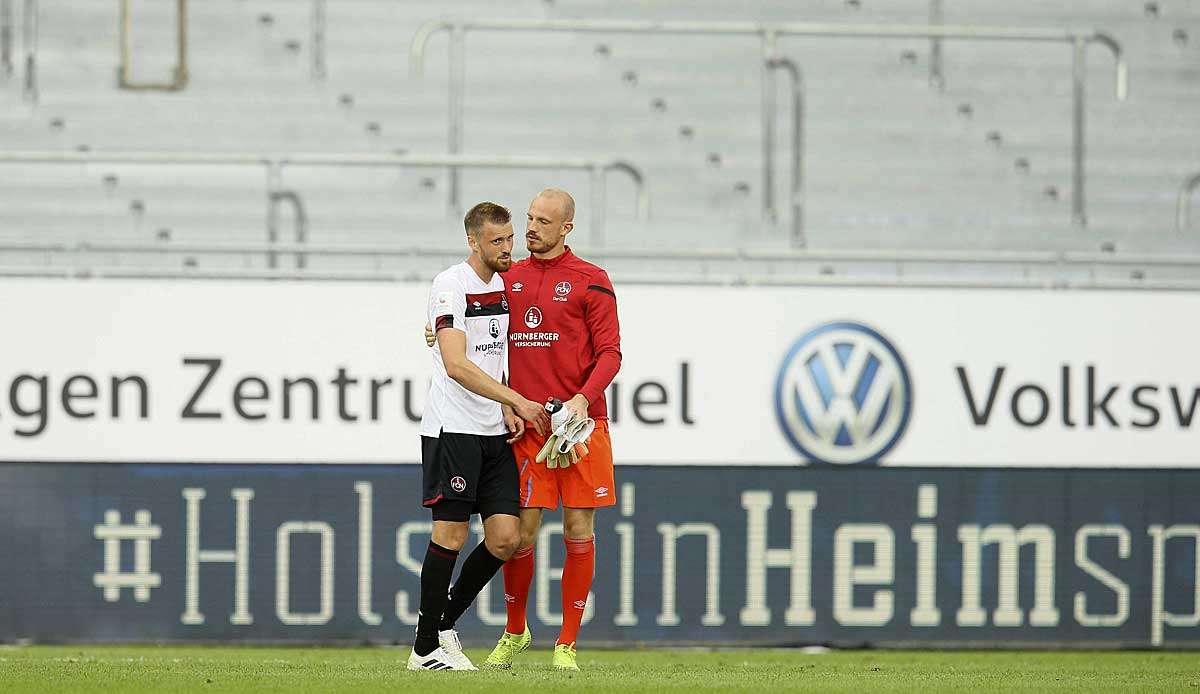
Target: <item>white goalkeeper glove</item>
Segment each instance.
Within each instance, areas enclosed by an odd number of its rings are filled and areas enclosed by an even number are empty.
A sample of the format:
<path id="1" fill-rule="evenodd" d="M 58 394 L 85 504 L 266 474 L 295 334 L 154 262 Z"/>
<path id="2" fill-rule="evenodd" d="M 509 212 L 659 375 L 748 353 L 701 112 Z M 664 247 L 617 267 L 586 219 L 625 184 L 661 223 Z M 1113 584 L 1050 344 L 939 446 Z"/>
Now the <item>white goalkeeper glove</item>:
<path id="1" fill-rule="evenodd" d="M 551 413 L 551 425 L 552 431 L 543 447 L 536 458 L 536 462 L 540 463 L 544 461 L 549 469 L 571 466 L 588 453 L 586 443 L 595 427 L 594 419 L 584 417 L 579 417 L 573 412 L 563 407 L 561 400 L 551 398 L 545 405 L 546 410 Z"/>
<path id="2" fill-rule="evenodd" d="M 560 455 L 564 455 L 577 444 L 584 442 L 589 438 L 595 427 L 594 419 L 574 417 L 565 423 L 563 433 L 559 434 L 559 442 L 556 447 Z"/>

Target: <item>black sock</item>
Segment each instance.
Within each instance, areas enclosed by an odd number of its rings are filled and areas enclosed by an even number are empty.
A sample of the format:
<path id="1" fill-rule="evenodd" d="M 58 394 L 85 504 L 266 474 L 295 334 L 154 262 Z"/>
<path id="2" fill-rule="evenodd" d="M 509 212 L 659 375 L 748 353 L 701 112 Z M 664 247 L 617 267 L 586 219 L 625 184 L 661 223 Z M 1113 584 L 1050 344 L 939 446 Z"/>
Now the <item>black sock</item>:
<path id="1" fill-rule="evenodd" d="M 481 542 L 465 560 L 458 578 L 450 592 L 449 600 L 444 609 L 439 628 L 443 630 L 451 629 L 457 620 L 471 604 L 482 589 L 506 562 L 494 556 L 487 548 L 485 543 Z"/>
<path id="2" fill-rule="evenodd" d="M 459 552 L 442 547 L 430 541 L 422 566 L 419 617 L 414 648 L 415 652 L 422 656 L 427 655 L 438 648 L 438 626 L 446 607 L 452 574 Z"/>

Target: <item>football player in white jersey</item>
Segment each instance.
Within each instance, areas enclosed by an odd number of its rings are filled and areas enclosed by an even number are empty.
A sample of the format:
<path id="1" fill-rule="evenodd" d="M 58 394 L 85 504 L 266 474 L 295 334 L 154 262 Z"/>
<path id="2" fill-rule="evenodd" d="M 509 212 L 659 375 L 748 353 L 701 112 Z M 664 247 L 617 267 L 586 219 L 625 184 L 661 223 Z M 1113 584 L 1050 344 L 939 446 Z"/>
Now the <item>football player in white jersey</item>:
<path id="1" fill-rule="evenodd" d="M 430 292 L 428 317 L 439 339 L 431 349 L 434 373 L 421 424 L 424 505 L 432 510 L 432 536 L 422 565 L 420 607 L 415 643 L 407 665 L 410 670 L 476 670 L 462 650 L 454 625 L 479 592 L 515 551 L 519 543 L 519 476 L 501 403 L 542 431 L 549 427 L 545 409 L 504 385 L 507 368 L 508 301 L 500 273 L 510 269 L 514 235 L 509 212 L 501 206 L 484 201 L 471 209 L 464 219 L 471 254 L 466 261 L 446 269 L 435 278 Z M 485 538 L 465 560 L 451 590 L 451 574 L 467 537 L 470 514 L 478 512 L 483 522 Z"/>

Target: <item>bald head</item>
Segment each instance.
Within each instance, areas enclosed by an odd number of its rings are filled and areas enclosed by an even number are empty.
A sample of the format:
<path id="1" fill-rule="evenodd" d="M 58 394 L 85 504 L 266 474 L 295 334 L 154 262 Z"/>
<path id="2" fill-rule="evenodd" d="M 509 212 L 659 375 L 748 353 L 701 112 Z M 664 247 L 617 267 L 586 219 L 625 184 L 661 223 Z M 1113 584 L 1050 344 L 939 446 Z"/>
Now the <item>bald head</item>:
<path id="1" fill-rule="evenodd" d="M 567 235 L 572 231 L 575 203 L 571 195 L 565 191 L 557 188 L 547 188 L 539 193 L 531 202 L 527 216 L 526 240 L 528 250 L 537 258 L 552 258 L 564 252 Z"/>
<path id="2" fill-rule="evenodd" d="M 537 198 L 546 198 L 554 201 L 560 206 L 563 222 L 572 222 L 575 211 L 575 202 L 572 196 L 564 190 L 556 188 L 546 188 L 538 194 Z"/>

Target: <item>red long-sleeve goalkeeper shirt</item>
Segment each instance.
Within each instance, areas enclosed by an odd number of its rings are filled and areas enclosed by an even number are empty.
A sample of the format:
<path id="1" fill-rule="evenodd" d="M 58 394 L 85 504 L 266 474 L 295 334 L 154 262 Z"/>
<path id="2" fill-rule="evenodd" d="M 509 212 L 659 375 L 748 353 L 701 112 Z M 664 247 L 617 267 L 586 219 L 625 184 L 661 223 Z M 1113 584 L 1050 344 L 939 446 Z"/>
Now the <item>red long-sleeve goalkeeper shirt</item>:
<path id="1" fill-rule="evenodd" d="M 575 256 L 568 247 L 564 254 L 549 260 L 530 258 L 516 262 L 504 275 L 510 309 L 509 358 L 509 386 L 533 402 L 543 402 L 551 396 L 566 400 L 581 392 L 589 401 L 589 416 L 598 420 L 607 418 L 605 391 L 619 370 L 621 362 L 620 339 L 615 293 L 607 273 L 602 269 Z"/>

